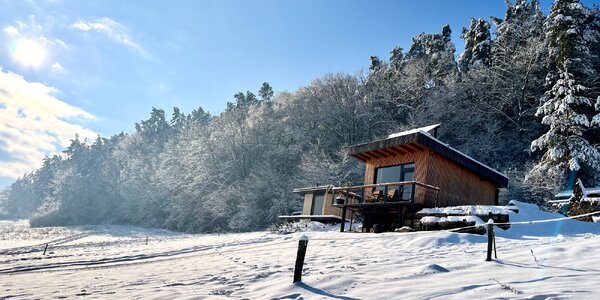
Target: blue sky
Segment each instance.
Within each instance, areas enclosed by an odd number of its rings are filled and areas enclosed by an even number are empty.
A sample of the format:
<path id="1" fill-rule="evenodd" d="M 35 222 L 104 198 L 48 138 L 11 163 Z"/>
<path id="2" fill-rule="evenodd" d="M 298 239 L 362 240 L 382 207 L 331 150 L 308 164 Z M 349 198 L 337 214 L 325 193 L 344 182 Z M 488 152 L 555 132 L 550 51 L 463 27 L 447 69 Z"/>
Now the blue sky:
<path id="1" fill-rule="evenodd" d="M 0 124 L 0 165 L 0 189 L 16 176 L 39 165 L 44 154 L 58 153 L 75 131 L 88 138 L 99 132 L 103 136 L 132 131 L 134 123 L 147 117 L 152 107 L 162 108 L 169 112 L 174 105 L 186 112 L 201 106 L 213 113 L 220 113 L 237 91 L 256 91 L 265 80 L 277 91 L 293 91 L 325 73 L 337 72 L 356 73 L 368 67 L 370 55 L 376 55 L 386 59 L 395 45 L 408 49 L 412 37 L 422 32 L 439 32 L 444 24 L 450 24 L 458 54 L 462 51 L 463 43 L 459 38 L 461 28 L 468 25 L 470 17 L 504 16 L 505 1 L 458 0 L 452 1 L 274 1 L 63 1 L 59 0 L 31 1 L 0 0 L 0 90 L 0 112 L 11 113 L 14 119 Z M 551 1 L 542 1 L 546 13 Z M 594 1 L 584 1 L 588 6 Z"/>

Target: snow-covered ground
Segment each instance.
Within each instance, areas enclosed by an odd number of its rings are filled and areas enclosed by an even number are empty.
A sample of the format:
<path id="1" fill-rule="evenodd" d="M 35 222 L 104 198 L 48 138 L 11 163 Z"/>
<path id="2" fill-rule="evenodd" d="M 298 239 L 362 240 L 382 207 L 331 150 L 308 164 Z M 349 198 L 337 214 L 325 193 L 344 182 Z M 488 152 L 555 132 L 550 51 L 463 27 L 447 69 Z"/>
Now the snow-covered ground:
<path id="1" fill-rule="evenodd" d="M 600 224 L 568 220 L 550 223 L 515 225 L 506 231 L 497 228 L 498 261 L 486 262 L 486 236 L 444 232 L 422 232 L 371 234 L 324 231 L 324 227 L 307 226 L 307 231 L 282 235 L 265 232 L 217 235 L 193 235 L 127 226 L 98 226 L 59 228 L 29 228 L 26 221 L 0 221 L 0 298 L 74 298 L 78 297 L 119 299 L 128 298 L 151 299 L 179 298 L 296 299 L 331 299 L 514 298 L 544 299 L 553 298 L 597 299 L 600 295 Z M 293 268 L 300 234 L 309 235 L 309 241 L 302 284 L 292 284 Z M 511 221 L 539 220 L 560 217 L 555 214 L 538 211 L 535 206 L 519 203 L 520 214 L 510 213 Z M 49 244 L 46 255 L 42 254 L 45 244 Z"/>

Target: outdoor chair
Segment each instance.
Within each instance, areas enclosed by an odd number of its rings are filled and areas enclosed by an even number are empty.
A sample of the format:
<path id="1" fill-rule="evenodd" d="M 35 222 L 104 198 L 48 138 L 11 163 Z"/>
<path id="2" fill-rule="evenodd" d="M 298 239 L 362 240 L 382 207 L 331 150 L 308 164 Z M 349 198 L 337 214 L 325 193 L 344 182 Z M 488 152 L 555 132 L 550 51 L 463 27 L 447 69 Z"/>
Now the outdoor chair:
<path id="1" fill-rule="evenodd" d="M 400 194 L 398 190 L 399 189 L 389 189 L 387 195 L 387 201 L 399 201 L 400 199 Z"/>
<path id="2" fill-rule="evenodd" d="M 383 196 L 383 192 L 379 190 L 376 190 L 372 192 L 371 196 L 369 196 L 365 198 L 365 202 L 370 203 L 374 203 L 382 201 L 384 197 Z"/>

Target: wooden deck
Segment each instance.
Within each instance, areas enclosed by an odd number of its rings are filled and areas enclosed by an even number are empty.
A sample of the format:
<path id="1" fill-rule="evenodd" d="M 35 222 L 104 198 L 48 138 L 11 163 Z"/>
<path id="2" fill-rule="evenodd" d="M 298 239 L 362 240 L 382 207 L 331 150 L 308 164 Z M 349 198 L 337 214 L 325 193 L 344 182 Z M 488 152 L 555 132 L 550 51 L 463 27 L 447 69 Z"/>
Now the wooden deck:
<path id="1" fill-rule="evenodd" d="M 402 227 L 407 217 L 409 217 L 411 222 L 411 227 L 414 227 L 414 215 L 415 207 L 420 207 L 437 202 L 437 196 L 440 189 L 434 186 L 415 181 L 408 181 L 404 182 L 397 182 L 333 188 L 331 192 L 334 200 L 334 207 L 342 208 L 341 219 L 341 225 L 340 232 L 344 231 L 347 212 L 351 214 L 350 219 L 352 220 L 355 214 L 363 216 L 363 230 L 370 231 L 375 224 L 385 223 L 388 230 Z M 392 190 L 408 191 L 411 193 L 402 193 L 399 195 L 390 196 Z M 391 220 L 393 215 L 396 220 Z"/>

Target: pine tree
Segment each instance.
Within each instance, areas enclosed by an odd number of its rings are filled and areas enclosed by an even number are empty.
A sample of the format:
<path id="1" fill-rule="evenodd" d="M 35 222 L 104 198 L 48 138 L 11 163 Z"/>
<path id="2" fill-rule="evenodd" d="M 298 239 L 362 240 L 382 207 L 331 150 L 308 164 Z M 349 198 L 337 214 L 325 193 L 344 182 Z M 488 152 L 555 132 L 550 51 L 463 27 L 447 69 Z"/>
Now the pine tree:
<path id="1" fill-rule="evenodd" d="M 450 127 L 457 138 L 446 137 L 450 143 L 460 147 L 465 147 L 466 152 L 484 162 L 498 168 L 521 166 L 531 158 L 528 154 L 532 140 L 540 136 L 543 129 L 534 115 L 539 103 L 539 99 L 544 92 L 543 84 L 546 73 L 543 60 L 545 56 L 543 37 L 543 25 L 544 15 L 540 10 L 537 1 L 518 0 L 515 4 L 508 0 L 504 19 L 491 17 L 497 28 L 494 39 L 489 34 L 490 24 L 484 20 L 472 19 L 469 28 L 464 30 L 462 37 L 465 41 L 465 49 L 459 60 L 461 74 L 456 94 L 450 102 L 454 116 L 446 118 L 444 127 Z M 514 176 L 512 183 L 524 176 Z M 468 135 L 469 139 L 461 138 Z"/>
<path id="2" fill-rule="evenodd" d="M 268 82 L 264 82 L 261 87 L 258 93 L 258 94 L 261 99 L 261 101 L 267 101 L 267 102 L 271 100 L 274 94 L 272 87 L 270 86 Z"/>
<path id="3" fill-rule="evenodd" d="M 492 17 L 492 21 L 496 24 L 496 37 L 494 44 L 500 45 L 506 47 L 510 46 L 515 47 L 521 46 L 527 43 L 529 38 L 543 34 L 543 25 L 545 17 L 540 8 L 539 0 L 516 0 L 514 5 L 508 0 L 506 2 L 507 8 L 504 19 Z"/>
<path id="4" fill-rule="evenodd" d="M 463 28 L 461 37 L 465 42 L 465 50 L 461 55 L 458 62 L 461 72 L 466 72 L 473 66 L 488 66 L 490 62 L 491 48 L 491 44 L 490 23 L 482 19 L 477 19 L 471 18 L 469 28 Z"/>
<path id="5" fill-rule="evenodd" d="M 600 152 L 597 145 L 598 137 L 589 139 L 589 132 L 597 130 L 598 98 L 599 93 L 598 86 L 586 86 L 586 84 L 597 82 L 596 78 L 598 70 L 594 63 L 597 59 L 597 53 L 592 53 L 590 49 L 596 47 L 600 39 L 598 28 L 598 10 L 588 9 L 575 0 L 556 0 L 545 23 L 546 41 L 549 50 L 547 64 L 548 72 L 546 84 L 549 88 L 541 99 L 541 104 L 536 113 L 543 124 L 549 126 L 548 132 L 532 142 L 531 149 L 544 151 L 542 158 L 532 170 L 529 176 L 540 176 L 549 175 L 556 180 L 558 186 L 563 184 L 568 172 L 575 172 L 588 184 L 596 184 L 600 179 Z"/>
<path id="6" fill-rule="evenodd" d="M 454 59 L 455 48 L 454 44 L 451 40 L 451 29 L 449 25 L 442 27 L 442 33 L 436 34 L 427 34 L 423 33 L 413 38 L 413 42 L 409 51 L 405 58 L 409 61 L 415 61 L 422 60 L 424 64 L 426 76 L 424 86 L 430 88 L 442 85 L 446 85 L 455 79 L 454 77 L 457 73 L 457 65 Z"/>

